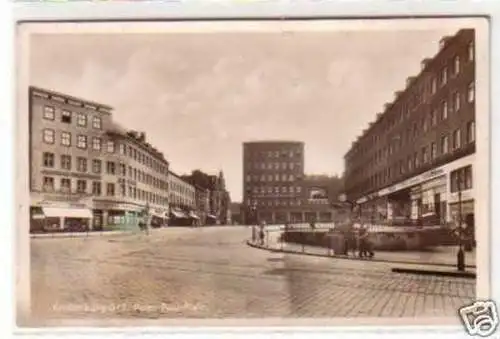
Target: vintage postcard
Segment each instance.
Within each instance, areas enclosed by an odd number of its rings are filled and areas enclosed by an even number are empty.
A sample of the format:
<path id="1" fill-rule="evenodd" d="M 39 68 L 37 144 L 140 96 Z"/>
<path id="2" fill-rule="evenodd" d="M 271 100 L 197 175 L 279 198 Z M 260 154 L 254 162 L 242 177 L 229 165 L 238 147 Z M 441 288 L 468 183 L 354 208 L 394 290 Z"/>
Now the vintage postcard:
<path id="1" fill-rule="evenodd" d="M 465 325 L 471 334 L 496 328 L 498 313 L 490 300 L 489 217 L 489 28 L 487 19 L 434 19 L 292 20 L 63 23 L 21 23 L 17 29 L 17 131 L 17 317 L 19 327 L 76 326 L 275 325 Z"/>

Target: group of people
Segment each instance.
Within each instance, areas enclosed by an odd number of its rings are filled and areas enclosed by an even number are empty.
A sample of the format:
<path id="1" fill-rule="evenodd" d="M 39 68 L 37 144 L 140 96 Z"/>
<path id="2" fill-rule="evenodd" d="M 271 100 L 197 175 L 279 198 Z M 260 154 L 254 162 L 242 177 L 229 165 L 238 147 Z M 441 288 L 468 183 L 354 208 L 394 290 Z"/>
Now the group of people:
<path id="1" fill-rule="evenodd" d="M 344 254 L 349 255 L 349 251 L 351 251 L 353 256 L 357 255 L 361 258 L 373 258 L 374 254 L 373 245 L 369 238 L 368 228 L 364 227 L 360 227 L 359 229 L 351 229 L 345 232 L 344 245 Z"/>

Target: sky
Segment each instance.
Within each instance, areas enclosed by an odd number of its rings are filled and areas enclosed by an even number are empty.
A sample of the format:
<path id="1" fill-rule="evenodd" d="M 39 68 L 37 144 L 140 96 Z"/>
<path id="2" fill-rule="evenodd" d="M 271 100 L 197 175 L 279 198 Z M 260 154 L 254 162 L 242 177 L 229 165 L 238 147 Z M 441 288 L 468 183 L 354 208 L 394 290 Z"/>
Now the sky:
<path id="1" fill-rule="evenodd" d="M 146 132 L 147 139 L 165 155 L 175 173 L 182 174 L 198 169 L 215 174 L 222 169 L 232 201 L 242 201 L 242 143 L 246 141 L 276 139 L 305 141 L 305 169 L 306 173 L 342 175 L 344 167 L 343 157 L 352 143 L 383 108 L 384 103 L 394 101 L 394 92 L 404 89 L 406 77 L 418 74 L 421 60 L 437 53 L 440 39 L 445 35 L 454 34 L 456 29 L 442 30 L 412 30 L 295 32 L 286 34 L 274 32 L 165 33 L 158 34 L 130 33 L 32 34 L 30 40 L 29 84 L 112 106 L 114 120 L 125 127 Z"/>

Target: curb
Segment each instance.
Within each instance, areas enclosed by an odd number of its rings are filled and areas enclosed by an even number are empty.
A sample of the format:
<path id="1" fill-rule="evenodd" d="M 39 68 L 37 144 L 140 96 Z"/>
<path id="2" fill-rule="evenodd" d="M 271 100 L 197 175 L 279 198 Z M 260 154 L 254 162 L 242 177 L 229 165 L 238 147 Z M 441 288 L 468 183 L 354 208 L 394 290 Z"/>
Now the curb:
<path id="1" fill-rule="evenodd" d="M 104 232 L 97 231 L 95 232 L 83 233 L 79 232 L 71 233 L 57 233 L 49 234 L 51 233 L 34 234 L 30 234 L 30 238 L 42 239 L 71 238 L 86 238 L 101 237 L 115 235 L 130 235 L 135 234 L 138 232 L 130 231 L 126 231 L 116 232 L 112 231 Z"/>
<path id="2" fill-rule="evenodd" d="M 264 250 L 275 253 L 282 253 L 299 255 L 331 258 L 345 260 L 365 261 L 378 262 L 382 262 L 400 264 L 421 265 L 425 265 L 445 267 L 456 267 L 452 264 L 438 263 L 424 263 L 412 261 L 396 261 L 381 259 L 371 258 L 373 259 L 365 259 L 354 257 L 348 257 L 340 255 L 331 255 L 312 253 L 294 251 L 292 250 L 269 248 L 255 244 L 248 240 L 246 242 L 248 246 L 258 249 Z M 467 265 L 464 267 L 472 269 L 476 269 L 476 265 Z"/>
<path id="3" fill-rule="evenodd" d="M 470 272 L 448 271 L 428 270 L 420 269 L 398 268 L 392 268 L 391 271 L 396 273 L 426 275 L 439 276 L 452 277 L 461 278 L 476 279 L 476 273 Z"/>

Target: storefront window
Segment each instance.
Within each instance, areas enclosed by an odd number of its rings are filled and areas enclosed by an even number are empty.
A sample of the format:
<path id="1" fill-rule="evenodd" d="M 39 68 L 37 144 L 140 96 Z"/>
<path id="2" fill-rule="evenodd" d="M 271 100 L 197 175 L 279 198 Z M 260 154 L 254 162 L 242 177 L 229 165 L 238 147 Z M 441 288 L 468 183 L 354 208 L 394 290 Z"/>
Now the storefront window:
<path id="1" fill-rule="evenodd" d="M 471 189 L 473 184 L 472 179 L 472 166 L 471 165 L 464 167 L 451 172 L 450 179 L 450 184 L 451 192 L 454 193 L 459 191 L 459 189 L 464 190 Z"/>

